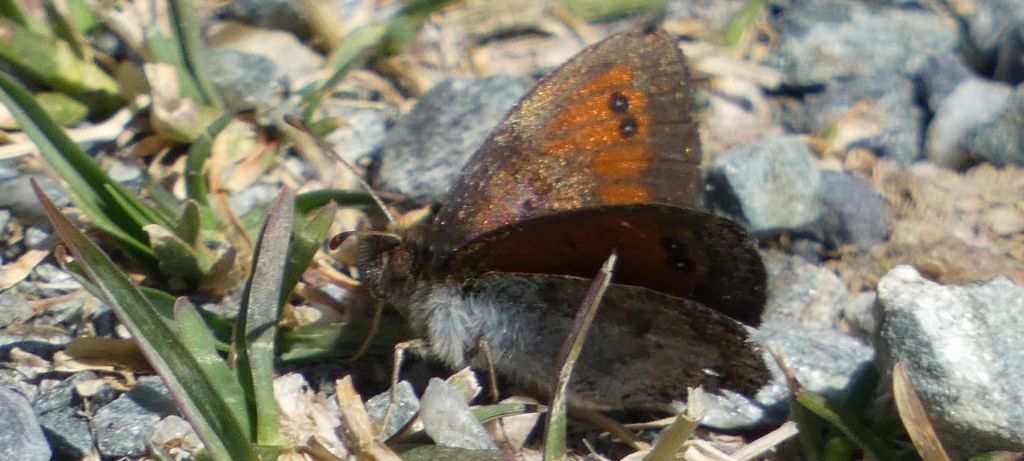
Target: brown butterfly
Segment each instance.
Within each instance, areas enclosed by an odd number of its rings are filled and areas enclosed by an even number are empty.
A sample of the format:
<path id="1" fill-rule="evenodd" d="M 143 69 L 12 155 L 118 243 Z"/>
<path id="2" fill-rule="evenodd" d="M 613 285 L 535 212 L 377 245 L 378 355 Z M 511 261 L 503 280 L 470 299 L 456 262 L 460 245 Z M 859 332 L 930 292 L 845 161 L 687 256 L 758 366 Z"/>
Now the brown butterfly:
<path id="1" fill-rule="evenodd" d="M 360 236 L 358 268 L 370 292 L 399 308 L 426 343 L 430 354 L 454 367 L 485 364 L 477 346 L 486 340 L 495 369 L 520 385 L 544 395 L 555 381 L 558 354 L 592 277 L 614 248 L 620 260 L 570 384 L 573 397 L 593 408 L 656 407 L 685 396 L 687 387 L 701 385 L 707 390 L 729 389 L 751 397 L 770 378 L 757 346 L 748 341 L 748 326 L 758 324 L 765 300 L 765 269 L 741 226 L 696 208 L 700 189 L 700 149 L 685 60 L 674 39 L 659 30 L 620 33 L 588 48 L 542 80 L 516 106 L 471 159 L 443 202 L 432 223 L 405 230 L 400 237 L 369 234 Z"/>

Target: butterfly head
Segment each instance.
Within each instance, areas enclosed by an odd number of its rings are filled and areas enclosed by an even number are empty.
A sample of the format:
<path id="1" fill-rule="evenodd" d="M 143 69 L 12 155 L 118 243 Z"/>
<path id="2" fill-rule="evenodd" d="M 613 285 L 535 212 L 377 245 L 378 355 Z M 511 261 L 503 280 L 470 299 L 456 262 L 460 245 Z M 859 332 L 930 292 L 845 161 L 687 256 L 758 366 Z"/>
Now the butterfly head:
<path id="1" fill-rule="evenodd" d="M 355 239 L 356 255 L 355 265 L 359 272 L 361 284 L 368 289 L 373 296 L 382 300 L 399 300 L 411 294 L 422 274 L 424 262 L 430 259 L 425 255 L 425 246 L 421 244 L 422 240 L 416 231 L 404 232 L 400 234 L 385 232 L 371 232 L 356 232 L 351 236 Z"/>

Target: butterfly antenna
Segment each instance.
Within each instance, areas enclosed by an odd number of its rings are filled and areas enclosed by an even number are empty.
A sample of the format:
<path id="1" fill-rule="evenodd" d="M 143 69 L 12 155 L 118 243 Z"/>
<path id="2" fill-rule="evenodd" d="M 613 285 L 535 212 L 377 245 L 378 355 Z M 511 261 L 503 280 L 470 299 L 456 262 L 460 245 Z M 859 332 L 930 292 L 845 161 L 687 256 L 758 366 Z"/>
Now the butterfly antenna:
<path id="1" fill-rule="evenodd" d="M 389 238 L 393 240 L 396 246 L 401 244 L 402 240 L 401 236 L 395 233 L 376 231 L 357 230 L 355 231 L 344 231 L 332 237 L 328 245 L 329 249 L 333 251 L 339 247 L 348 239 L 354 236 L 373 236 Z"/>
<path id="2" fill-rule="evenodd" d="M 291 115 L 284 115 L 284 121 L 291 126 L 301 131 L 311 138 L 319 148 L 334 155 L 355 177 L 358 182 L 368 193 L 372 198 L 388 222 L 393 225 L 396 223 L 396 219 L 389 211 L 382 200 L 373 189 L 362 177 L 359 171 L 336 151 L 331 145 L 316 135 L 299 119 Z"/>

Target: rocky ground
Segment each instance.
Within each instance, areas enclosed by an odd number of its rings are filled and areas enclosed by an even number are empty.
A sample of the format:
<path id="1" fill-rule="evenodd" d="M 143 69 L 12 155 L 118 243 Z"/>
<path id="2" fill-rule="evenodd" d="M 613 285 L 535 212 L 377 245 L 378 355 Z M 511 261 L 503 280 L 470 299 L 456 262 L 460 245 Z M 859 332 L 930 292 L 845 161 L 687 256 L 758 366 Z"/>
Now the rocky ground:
<path id="1" fill-rule="evenodd" d="M 888 386 L 895 363 L 903 364 L 937 434 L 953 460 L 991 451 L 1020 451 L 1024 445 L 1024 335 L 1024 183 L 1024 3 L 1014 0 L 874 1 L 772 1 L 739 39 L 727 43 L 724 34 L 748 1 L 668 1 L 661 22 L 687 53 L 697 87 L 708 207 L 741 222 L 759 238 L 769 277 L 769 302 L 755 339 L 779 354 L 802 387 L 840 402 L 864 369 L 876 369 L 883 383 L 872 405 L 892 408 Z M 342 122 L 324 137 L 383 193 L 426 204 L 439 199 L 472 152 L 534 80 L 601 37 L 642 24 L 642 15 L 588 23 L 562 8 L 543 8 L 538 3 L 473 1 L 434 14 L 404 52 L 348 75 L 325 102 L 322 113 Z M 160 379 L 121 368 L 92 366 L 66 358 L 68 345 L 79 336 L 124 338 L 127 334 L 106 305 L 85 293 L 49 253 L 55 239 L 26 183 L 30 176 L 41 180 L 52 198 L 63 194 L 38 157 L 9 155 L 0 162 L 0 258 L 0 422 L 0 454 L 18 453 L 18 459 L 121 459 L 147 456 L 147 444 L 185 427 Z M 288 113 L 295 90 L 326 76 L 322 53 L 311 45 L 310 14 L 295 1 L 234 1 L 207 14 L 207 63 L 216 87 L 230 104 L 268 114 Z M 344 169 L 323 159 L 283 150 L 276 158 L 260 125 L 237 120 L 225 135 L 242 147 L 219 159 L 219 180 L 234 214 L 242 217 L 270 201 L 282 183 L 299 190 L 355 186 Z M 180 189 L 181 157 L 131 130 L 85 146 L 111 176 L 134 189 L 150 178 Z M 753 400 L 712 396 L 704 425 L 712 431 L 708 438 L 728 450 L 731 439 L 721 433 L 761 434 L 787 420 L 789 391 L 782 372 L 768 357 L 777 379 Z M 396 14 L 388 2 L 332 1 L 347 27 Z M 426 387 L 402 388 L 407 410 L 457 406 L 439 380 Z M 437 444 L 479 448 L 496 447 L 490 436 L 470 426 L 452 436 L 428 432 Z M 338 305 L 349 305 L 344 290 L 320 281 L 306 281 Z M 353 228 L 359 214 L 345 210 L 336 220 L 338 229 Z M 787 459 L 800 456 L 783 444 L 763 457 Z M 108 32 L 92 46 L 116 47 L 117 35 Z M 892 431 L 895 447 L 911 449 L 901 430 Z M 9 146 L 25 149 L 27 141 L 11 136 Z M 376 398 L 370 412 L 382 415 L 382 397 Z"/>

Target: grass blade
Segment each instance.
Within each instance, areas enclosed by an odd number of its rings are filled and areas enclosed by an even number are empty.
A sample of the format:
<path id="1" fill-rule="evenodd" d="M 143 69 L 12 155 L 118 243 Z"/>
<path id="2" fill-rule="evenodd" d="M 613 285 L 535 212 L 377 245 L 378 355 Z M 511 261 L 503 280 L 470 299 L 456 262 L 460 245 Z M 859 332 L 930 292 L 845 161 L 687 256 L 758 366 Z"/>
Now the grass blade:
<path id="1" fill-rule="evenodd" d="M 255 404 L 256 424 L 255 431 L 257 443 L 264 445 L 274 445 L 285 442 L 278 431 L 277 416 L 278 409 L 273 393 L 274 359 L 274 348 L 281 290 L 294 214 L 294 198 L 289 188 L 285 186 L 269 208 L 253 257 L 253 270 L 243 292 L 243 304 L 237 319 L 234 344 L 238 362 L 237 371 L 245 389 L 250 393 L 249 398 Z"/>
<path id="2" fill-rule="evenodd" d="M 171 25 L 184 69 L 194 82 L 199 94 L 201 101 L 204 105 L 211 105 L 218 108 L 223 108 L 224 104 L 208 79 L 202 53 L 202 39 L 198 21 L 195 16 L 192 0 L 178 0 L 170 2 L 171 10 L 170 18 Z"/>
<path id="3" fill-rule="evenodd" d="M 315 212 L 301 228 L 296 230 L 296 235 L 289 254 L 287 267 L 281 287 L 281 298 L 278 304 L 283 305 L 291 294 L 294 288 L 314 257 L 317 251 L 325 240 L 337 208 L 338 207 L 332 202 Z"/>
<path id="4" fill-rule="evenodd" d="M 188 348 L 174 330 L 161 316 L 136 285 L 120 272 L 113 262 L 64 217 L 33 180 L 33 188 L 55 230 L 78 260 L 89 279 L 103 295 L 103 299 L 111 305 L 119 319 L 129 330 L 149 362 L 165 382 L 180 409 L 193 425 L 213 458 L 219 460 L 247 460 L 255 457 L 246 432 L 235 418 L 227 403 L 209 391 L 217 384 L 209 381 L 203 367 L 190 353 Z"/>
<path id="5" fill-rule="evenodd" d="M 840 410 L 828 402 L 825 398 L 804 389 L 800 389 L 795 392 L 795 399 L 800 405 L 838 429 L 862 450 L 866 456 L 878 460 L 898 459 L 896 454 L 875 434 L 858 420 L 842 414 Z"/>
<path id="6" fill-rule="evenodd" d="M 21 128 L 39 148 L 44 158 L 69 186 L 72 199 L 77 206 L 90 216 L 98 227 L 109 234 L 138 260 L 156 270 L 156 261 L 148 245 L 148 237 L 141 227 L 150 223 L 136 221 L 136 210 L 146 207 L 105 174 L 66 134 L 41 108 L 29 93 L 5 75 L 0 74 L 0 102 L 5 104 Z M 123 208 L 122 203 L 132 203 L 131 210 Z M 117 191 L 115 197 L 111 191 Z"/>
<path id="7" fill-rule="evenodd" d="M 284 363 L 304 363 L 348 359 L 357 353 L 372 331 L 370 324 L 354 324 L 336 323 L 307 325 L 282 330 L 279 342 L 280 358 Z M 382 324 L 365 353 L 375 355 L 388 354 L 393 352 L 395 344 L 409 340 L 415 337 L 405 322 Z"/>
<path id="8" fill-rule="evenodd" d="M 902 362 L 897 362 L 893 369 L 893 397 L 901 420 L 915 448 L 924 461 L 950 461 L 950 457 L 946 452 L 933 426 L 930 421 L 918 396 L 913 387 L 905 367 Z"/>
<path id="9" fill-rule="evenodd" d="M 187 298 L 181 297 L 175 302 L 174 309 L 175 320 L 184 343 L 192 355 L 202 366 L 209 381 L 216 384 L 210 391 L 218 394 L 233 412 L 233 416 L 242 428 L 250 428 L 252 416 L 249 412 L 244 392 L 238 379 L 218 353 L 216 339 L 211 333 L 207 324 L 191 302 Z"/>
<path id="10" fill-rule="evenodd" d="M 590 286 L 574 322 L 573 327 L 560 355 L 561 366 L 558 380 L 553 393 L 553 398 L 546 420 L 544 459 L 548 461 L 565 460 L 567 418 L 567 393 L 573 367 L 581 354 L 584 341 L 606 290 L 610 283 L 614 266 L 618 256 L 613 252 L 606 261 Z"/>
<path id="11" fill-rule="evenodd" d="M 185 169 L 185 176 L 186 196 L 191 199 L 206 207 L 210 206 L 204 170 L 205 165 L 210 155 L 216 137 L 233 119 L 235 114 L 231 112 L 226 112 L 204 129 L 200 135 L 190 146 L 187 153 Z"/>
<path id="12" fill-rule="evenodd" d="M 369 193 L 335 189 L 320 189 L 298 194 L 296 197 L 296 211 L 303 215 L 307 215 L 313 211 L 328 204 L 333 201 L 341 208 L 364 208 L 376 206 L 373 200 Z"/>

